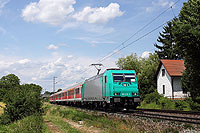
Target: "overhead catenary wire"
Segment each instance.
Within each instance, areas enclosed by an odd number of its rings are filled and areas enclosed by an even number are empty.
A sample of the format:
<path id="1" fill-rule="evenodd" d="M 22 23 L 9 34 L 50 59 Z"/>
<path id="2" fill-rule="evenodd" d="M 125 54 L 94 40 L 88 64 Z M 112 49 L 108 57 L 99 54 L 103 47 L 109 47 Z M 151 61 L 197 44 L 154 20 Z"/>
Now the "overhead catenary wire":
<path id="1" fill-rule="evenodd" d="M 103 61 L 115 54 L 118 52 L 135 43 L 136 42 L 145 37 L 148 35 L 153 32 L 160 28 L 169 22 L 168 20 L 167 22 L 164 23 L 147 33 L 121 48 L 119 50 L 112 53 L 109 56 L 106 57 L 104 59 L 100 60 L 101 63 Z M 170 20 L 171 21 L 171 20 Z"/>
<path id="2" fill-rule="evenodd" d="M 143 38 L 147 36 L 158 29 L 162 27 L 170 21 L 172 20 L 172 19 L 160 25 L 149 32 L 143 35 L 135 40 L 128 44 L 123 46 L 123 47 L 116 51 L 105 57 L 101 60 L 98 62 L 101 62 L 109 58 L 120 51 L 135 43 Z M 87 69 L 81 73 L 79 74 L 82 74 L 92 68 L 90 67 L 91 68 Z"/>
<path id="3" fill-rule="evenodd" d="M 177 0 L 175 3 L 162 12 L 157 16 L 145 25 L 137 31 L 127 39 L 121 43 L 121 44 L 116 47 L 110 52 L 105 56 L 102 58 L 104 58 L 110 54 L 113 53 L 114 50 L 118 50 L 116 49 L 120 47 L 121 46 L 125 46 L 123 45 L 136 35 L 143 30 L 148 26 L 151 24 L 166 12 L 171 9 L 172 9 L 172 7 L 176 5 L 180 0 Z M 175 17 L 174 13 L 173 11 L 173 14 Z"/>
<path id="4" fill-rule="evenodd" d="M 100 63 L 105 60 L 109 58 L 115 54 L 129 46 L 143 38 L 156 30 L 160 28 L 168 22 L 170 21 L 168 21 L 166 22 L 157 27 L 149 32 L 138 38 L 130 43 L 126 45 L 124 44 L 126 43 L 132 38 L 143 30 L 151 24 L 166 12 L 170 9 L 173 10 L 172 7 L 173 7 L 181 0 L 177 0 L 175 3 L 162 12 L 149 22 L 146 24 L 132 35 L 127 39 L 121 43 L 105 56 L 101 59 L 98 60 L 97 63 Z M 86 72 L 92 68 L 90 66 L 88 69 L 84 70 L 81 72 L 79 73 L 82 74 Z M 57 81 L 57 83 L 63 81 L 64 78 L 60 79 L 62 80 Z M 175 16 L 174 12 L 172 11 L 174 16 Z M 122 46 L 122 48 L 118 49 L 118 48 Z"/>

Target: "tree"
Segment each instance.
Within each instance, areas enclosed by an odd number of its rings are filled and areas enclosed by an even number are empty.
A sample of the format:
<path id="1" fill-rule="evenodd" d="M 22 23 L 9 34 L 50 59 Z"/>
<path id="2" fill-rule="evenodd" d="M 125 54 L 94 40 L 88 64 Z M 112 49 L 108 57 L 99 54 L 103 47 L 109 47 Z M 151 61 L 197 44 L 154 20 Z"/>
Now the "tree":
<path id="1" fill-rule="evenodd" d="M 20 80 L 16 75 L 12 74 L 8 74 L 7 76 L 4 76 L 0 79 L 1 87 L 14 87 L 20 85 Z"/>
<path id="2" fill-rule="evenodd" d="M 2 100 L 5 95 L 6 91 L 7 91 L 20 85 L 20 80 L 16 75 L 12 74 L 8 74 L 7 76 L 3 76 L 0 80 L 0 102 Z"/>
<path id="3" fill-rule="evenodd" d="M 138 59 L 136 52 L 134 55 L 132 53 L 130 56 L 124 57 L 118 59 L 117 63 L 116 63 L 119 68 L 127 70 L 136 70 L 137 73 L 139 73 L 141 69 L 140 66 L 141 68 L 140 61 Z"/>
<path id="4" fill-rule="evenodd" d="M 182 53 L 181 53 L 184 57 L 184 61 L 186 69 L 183 74 L 182 80 L 182 84 L 184 88 L 190 92 L 192 98 L 195 102 L 200 103 L 200 69 L 199 71 L 200 65 L 200 60 L 199 56 L 200 50 L 200 0 L 189 0 L 188 2 L 184 3 L 184 5 L 181 10 L 179 16 L 178 21 L 174 22 L 173 24 L 175 40 L 177 45 Z"/>
<path id="5" fill-rule="evenodd" d="M 141 96 L 144 97 L 145 97 L 146 94 L 149 94 L 155 91 L 156 91 L 157 85 L 157 81 L 155 80 L 157 80 L 155 76 L 159 63 L 159 59 L 157 54 L 156 53 L 154 54 L 150 54 L 149 58 L 144 58 L 140 61 L 141 67 L 140 73 L 138 73 L 139 80 L 140 92 Z"/>
<path id="6" fill-rule="evenodd" d="M 143 99 L 147 93 L 148 94 L 155 91 L 156 89 L 156 80 L 155 75 L 159 62 L 158 56 L 155 52 L 154 54 L 150 54 L 149 58 L 138 58 L 136 54 L 135 55 L 131 54 L 130 56 L 119 58 L 116 64 L 117 64 L 119 68 L 124 69 L 132 70 L 136 70 L 138 79 L 140 95 L 141 95 Z"/>
<path id="7" fill-rule="evenodd" d="M 175 18 L 172 22 L 168 22 L 166 26 L 163 27 L 163 31 L 164 30 L 162 33 L 159 33 L 160 35 L 157 40 L 158 42 L 162 44 L 163 45 L 154 44 L 154 45 L 158 50 L 155 51 L 158 55 L 160 59 L 181 59 L 182 57 L 180 53 L 180 51 L 177 46 L 175 42 L 173 31 L 173 22 L 177 21 L 177 18 Z"/>

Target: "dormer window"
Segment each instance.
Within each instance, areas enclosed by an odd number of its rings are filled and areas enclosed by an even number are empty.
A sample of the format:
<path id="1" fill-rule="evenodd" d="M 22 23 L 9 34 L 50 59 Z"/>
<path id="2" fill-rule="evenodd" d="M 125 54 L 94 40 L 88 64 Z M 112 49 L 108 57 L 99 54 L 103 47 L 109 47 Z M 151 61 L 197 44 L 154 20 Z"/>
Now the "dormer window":
<path id="1" fill-rule="evenodd" d="M 162 69 L 162 76 L 165 76 L 165 69 Z"/>

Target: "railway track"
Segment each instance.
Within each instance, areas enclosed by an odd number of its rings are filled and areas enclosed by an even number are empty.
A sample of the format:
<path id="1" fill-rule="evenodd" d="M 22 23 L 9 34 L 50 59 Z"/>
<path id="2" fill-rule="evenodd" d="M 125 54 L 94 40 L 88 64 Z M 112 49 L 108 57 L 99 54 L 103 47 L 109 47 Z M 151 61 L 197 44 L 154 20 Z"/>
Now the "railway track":
<path id="1" fill-rule="evenodd" d="M 184 111 L 168 110 L 149 109 L 138 109 L 136 110 L 130 110 L 130 111 L 125 114 L 127 114 L 131 116 L 134 116 L 143 117 L 157 119 L 173 121 L 181 122 L 185 123 L 200 124 L 200 112 Z"/>
<path id="2" fill-rule="evenodd" d="M 135 109 L 137 110 L 121 111 L 113 111 L 109 110 L 105 111 L 96 110 L 94 111 L 98 111 L 97 114 L 102 115 L 102 114 L 106 114 L 107 116 L 111 116 L 123 118 L 134 118 L 135 116 L 139 117 L 143 117 L 155 119 L 166 120 L 171 121 L 175 121 L 185 123 L 197 124 L 200 125 L 200 112 L 186 111 L 169 110 L 151 109 Z M 83 108 L 78 108 L 76 109 L 88 112 L 93 112 L 94 110 Z"/>
<path id="3" fill-rule="evenodd" d="M 102 111 L 98 112 L 101 114 L 105 114 L 109 116 L 111 116 L 123 118 L 134 118 L 135 116 L 140 117 L 150 118 L 155 119 L 164 120 L 180 122 L 185 123 L 197 124 L 200 125 L 200 112 L 185 111 L 169 110 L 150 109 L 135 109 L 137 110 L 121 111 Z"/>

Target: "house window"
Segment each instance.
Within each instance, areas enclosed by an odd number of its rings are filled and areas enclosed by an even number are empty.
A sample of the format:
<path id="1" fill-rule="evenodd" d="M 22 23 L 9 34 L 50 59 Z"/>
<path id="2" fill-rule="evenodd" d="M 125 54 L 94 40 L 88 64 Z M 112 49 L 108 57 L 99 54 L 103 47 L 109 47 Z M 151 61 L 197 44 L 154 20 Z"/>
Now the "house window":
<path id="1" fill-rule="evenodd" d="M 165 85 L 163 85 L 163 94 L 165 94 Z"/>
<path id="2" fill-rule="evenodd" d="M 162 76 L 165 76 L 165 69 L 162 69 Z"/>

